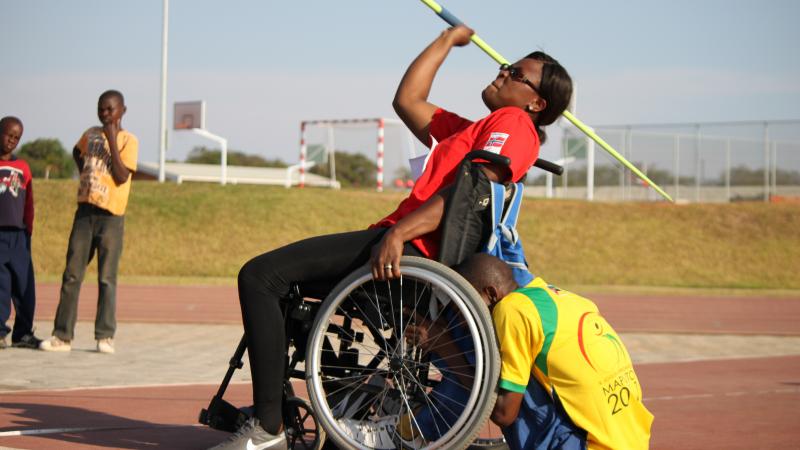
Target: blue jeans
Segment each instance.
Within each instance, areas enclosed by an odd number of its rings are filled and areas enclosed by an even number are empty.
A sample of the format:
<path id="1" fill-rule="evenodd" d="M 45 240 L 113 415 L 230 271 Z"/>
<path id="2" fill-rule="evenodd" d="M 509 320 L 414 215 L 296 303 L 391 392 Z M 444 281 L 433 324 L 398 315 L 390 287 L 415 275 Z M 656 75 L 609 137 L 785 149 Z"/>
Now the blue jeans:
<path id="1" fill-rule="evenodd" d="M 78 299 L 86 268 L 96 252 L 98 260 L 98 303 L 95 324 L 95 340 L 114 337 L 116 326 L 116 292 L 118 267 L 123 248 L 124 216 L 116 216 L 105 210 L 86 203 L 79 203 L 75 215 L 66 257 L 66 266 L 62 279 L 59 303 L 55 318 L 53 335 L 62 340 L 69 341 L 73 339 L 76 320 Z"/>
<path id="2" fill-rule="evenodd" d="M 502 430 L 510 449 L 515 450 L 583 450 L 587 449 L 586 432 L 574 425 L 564 410 L 559 401 L 553 399 L 535 378 L 531 377 L 523 397 L 523 401 L 517 418 L 514 423 Z"/>
<path id="3" fill-rule="evenodd" d="M 10 316 L 11 304 L 13 300 L 16 313 L 12 335 L 12 342 L 19 342 L 25 335 L 33 333 L 32 329 L 35 309 L 35 284 L 30 249 L 30 238 L 24 229 L 0 229 L 0 338 L 4 338 L 11 330 L 6 324 Z"/>

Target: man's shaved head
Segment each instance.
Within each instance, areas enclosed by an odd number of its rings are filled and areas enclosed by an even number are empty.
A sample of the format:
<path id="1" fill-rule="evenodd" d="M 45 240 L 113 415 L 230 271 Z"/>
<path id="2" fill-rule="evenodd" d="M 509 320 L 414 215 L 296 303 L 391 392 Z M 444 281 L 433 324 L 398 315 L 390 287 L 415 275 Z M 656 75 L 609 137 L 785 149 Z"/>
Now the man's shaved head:
<path id="1" fill-rule="evenodd" d="M 512 291 L 519 287 L 514 279 L 511 267 L 506 263 L 494 256 L 488 254 L 480 253 L 472 256 L 465 261 L 453 269 L 466 279 L 481 295 L 484 299 L 497 301 Z"/>

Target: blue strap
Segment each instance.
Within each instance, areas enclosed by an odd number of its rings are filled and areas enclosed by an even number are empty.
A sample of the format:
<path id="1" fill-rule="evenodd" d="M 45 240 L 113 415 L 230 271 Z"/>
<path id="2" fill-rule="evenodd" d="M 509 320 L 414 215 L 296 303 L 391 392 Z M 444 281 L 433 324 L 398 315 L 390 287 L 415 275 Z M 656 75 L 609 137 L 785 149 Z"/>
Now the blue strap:
<path id="1" fill-rule="evenodd" d="M 504 214 L 505 192 L 505 186 L 493 182 L 491 191 L 492 199 L 492 233 L 487 244 L 485 252 L 496 256 L 510 265 L 514 273 L 515 280 L 520 286 L 524 286 L 531 282 L 534 277 L 529 271 L 520 239 L 516 229 L 516 225 L 522 201 L 524 186 L 520 183 L 512 184 L 513 193 L 508 207 Z"/>
<path id="2" fill-rule="evenodd" d="M 504 217 L 502 221 L 502 224 L 510 228 L 515 229 L 520 209 L 521 208 L 522 194 L 524 187 L 522 183 L 517 183 L 512 185 L 513 191 L 513 197 Z"/>

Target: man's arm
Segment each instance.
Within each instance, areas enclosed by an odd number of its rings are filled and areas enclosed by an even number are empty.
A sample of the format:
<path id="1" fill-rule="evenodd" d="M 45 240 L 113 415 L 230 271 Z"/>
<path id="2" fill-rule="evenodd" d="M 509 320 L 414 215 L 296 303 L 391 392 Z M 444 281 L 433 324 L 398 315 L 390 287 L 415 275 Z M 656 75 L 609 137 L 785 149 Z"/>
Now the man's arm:
<path id="1" fill-rule="evenodd" d="M 73 148 L 73 158 L 76 164 L 79 173 L 83 171 L 84 160 L 83 159 L 81 155 L 81 153 L 78 147 L 77 146 Z"/>
<path id="2" fill-rule="evenodd" d="M 462 25 L 446 30 L 417 57 L 408 68 L 399 85 L 394 98 L 393 106 L 398 115 L 418 139 L 425 145 L 430 145 L 430 123 L 434 114 L 438 107 L 427 100 L 437 71 L 453 46 L 463 46 L 468 44 L 474 31 Z"/>
<path id="3" fill-rule="evenodd" d="M 112 122 L 112 123 L 104 125 L 104 132 L 108 141 L 111 158 L 111 173 L 115 183 L 118 185 L 125 183 L 130 175 L 130 171 L 124 164 L 120 155 L 117 143 L 117 135 L 120 130 L 120 122 Z"/>
<path id="4" fill-rule="evenodd" d="M 498 395 L 496 402 L 491 414 L 490 419 L 496 424 L 501 427 L 506 427 L 511 425 L 516 419 L 520 409 L 524 394 L 508 391 L 501 388 Z"/>
<path id="5" fill-rule="evenodd" d="M 492 421 L 502 427 L 509 426 L 516 420 L 520 410 L 524 394 L 529 383 L 539 382 L 531 377 L 531 371 L 535 361 L 535 356 L 540 350 L 539 339 L 536 331 L 538 327 L 535 323 L 535 306 L 526 298 L 524 302 L 519 297 L 507 296 L 501 301 L 496 303 L 492 311 L 492 318 L 499 345 L 501 361 L 501 369 L 498 396 L 490 417 Z"/>

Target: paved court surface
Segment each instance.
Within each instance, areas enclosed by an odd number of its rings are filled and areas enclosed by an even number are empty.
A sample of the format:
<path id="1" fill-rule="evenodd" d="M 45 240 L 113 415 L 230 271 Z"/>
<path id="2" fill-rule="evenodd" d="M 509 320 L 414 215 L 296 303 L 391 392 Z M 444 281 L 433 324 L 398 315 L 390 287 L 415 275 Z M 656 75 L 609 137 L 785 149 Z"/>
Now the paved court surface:
<path id="1" fill-rule="evenodd" d="M 117 354 L 104 356 L 93 351 L 92 324 L 97 286 L 87 285 L 83 293 L 74 350 L 64 355 L 17 349 L 0 350 L 0 447 L 31 449 L 121 448 L 126 449 L 203 449 L 224 438 L 225 434 L 196 425 L 198 413 L 214 393 L 241 334 L 235 287 L 165 287 L 121 286 L 119 296 Z M 800 448 L 800 298 L 745 298 L 608 295 L 590 295 L 626 341 L 644 387 L 646 405 L 655 415 L 651 449 L 721 448 Z M 58 285 L 39 285 L 38 335 L 49 335 Z M 249 403 L 248 367 L 238 372 L 226 398 L 238 406 Z"/>

